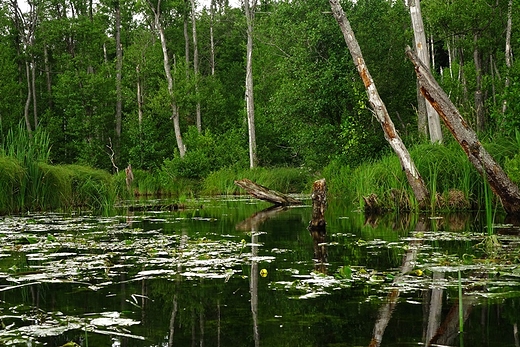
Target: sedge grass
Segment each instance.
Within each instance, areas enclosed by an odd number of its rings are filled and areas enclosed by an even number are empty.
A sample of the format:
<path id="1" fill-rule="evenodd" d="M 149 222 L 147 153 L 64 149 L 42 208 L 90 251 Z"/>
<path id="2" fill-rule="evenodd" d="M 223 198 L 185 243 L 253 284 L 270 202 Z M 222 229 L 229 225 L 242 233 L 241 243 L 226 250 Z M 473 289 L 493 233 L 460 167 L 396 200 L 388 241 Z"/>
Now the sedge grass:
<path id="1" fill-rule="evenodd" d="M 413 161 L 433 197 L 428 209 L 434 210 L 447 210 L 468 209 L 485 200 L 480 187 L 483 179 L 473 167 L 458 144 L 449 143 L 445 145 L 431 144 L 423 144 L 413 147 L 410 152 Z M 353 169 L 344 169 L 337 162 L 333 162 L 323 170 L 328 183 L 329 192 L 333 195 L 344 197 L 357 204 L 362 208 L 365 202 L 363 198 L 375 193 L 382 210 L 396 210 L 408 207 L 411 211 L 417 209 L 417 201 L 402 169 L 399 160 L 393 152 L 376 161 L 365 163 Z"/>

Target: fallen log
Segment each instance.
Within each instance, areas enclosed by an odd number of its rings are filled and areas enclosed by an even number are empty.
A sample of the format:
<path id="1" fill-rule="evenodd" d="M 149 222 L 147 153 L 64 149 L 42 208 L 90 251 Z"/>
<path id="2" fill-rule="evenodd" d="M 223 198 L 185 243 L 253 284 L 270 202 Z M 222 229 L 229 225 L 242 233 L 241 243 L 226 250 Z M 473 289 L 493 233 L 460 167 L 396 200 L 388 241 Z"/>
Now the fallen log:
<path id="1" fill-rule="evenodd" d="M 493 192 L 500 198 L 505 211 L 508 213 L 520 214 L 520 191 L 517 185 L 513 183 L 501 167 L 494 159 L 484 148 L 478 139 L 476 134 L 470 127 L 453 104 L 449 98 L 436 81 L 431 73 L 418 58 L 416 53 L 407 46 L 406 53 L 414 65 L 416 73 L 420 86 L 420 91 L 438 113 L 447 127 L 458 142 L 468 157 L 470 161 L 480 174 L 488 181 Z"/>
<path id="2" fill-rule="evenodd" d="M 256 198 L 262 200 L 267 201 L 279 206 L 299 205 L 303 203 L 302 202 L 289 196 L 279 192 L 260 185 L 248 179 L 235 180 L 234 182 L 236 185 L 247 191 L 247 193 Z"/>

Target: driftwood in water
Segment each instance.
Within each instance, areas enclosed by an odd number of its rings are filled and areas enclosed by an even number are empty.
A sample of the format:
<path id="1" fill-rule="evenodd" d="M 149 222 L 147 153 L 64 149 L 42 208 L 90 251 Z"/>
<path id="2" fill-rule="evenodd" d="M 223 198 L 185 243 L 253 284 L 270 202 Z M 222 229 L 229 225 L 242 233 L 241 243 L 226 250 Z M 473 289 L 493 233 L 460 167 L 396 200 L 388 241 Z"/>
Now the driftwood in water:
<path id="1" fill-rule="evenodd" d="M 248 179 L 242 179 L 234 182 L 234 183 L 248 192 L 252 196 L 258 199 L 270 202 L 276 205 L 282 206 L 295 205 L 300 205 L 302 201 L 300 201 L 282 193 L 275 191 L 260 185 Z"/>
<path id="2" fill-rule="evenodd" d="M 430 72 L 418 58 L 416 54 L 408 47 L 406 52 L 411 61 L 413 62 L 420 86 L 421 92 L 435 109 L 443 120 L 445 124 L 455 138 L 464 150 L 470 161 L 477 170 L 489 183 L 491 188 L 496 195 L 500 197 L 503 206 L 506 212 L 520 214 L 520 189 L 510 179 L 500 166 L 484 148 L 478 139 L 476 134 L 470 127 L 453 104 L 447 95 L 438 84 Z"/>

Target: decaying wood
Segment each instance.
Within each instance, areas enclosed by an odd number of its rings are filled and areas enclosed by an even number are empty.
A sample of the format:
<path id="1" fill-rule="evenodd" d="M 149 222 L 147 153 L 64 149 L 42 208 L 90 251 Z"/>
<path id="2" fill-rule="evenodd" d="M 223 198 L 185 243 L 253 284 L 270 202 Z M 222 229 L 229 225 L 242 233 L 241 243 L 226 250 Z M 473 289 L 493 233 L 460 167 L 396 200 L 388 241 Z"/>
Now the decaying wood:
<path id="1" fill-rule="evenodd" d="M 470 161 L 480 174 L 488 181 L 493 192 L 499 197 L 506 212 L 516 214 L 520 213 L 520 191 L 517 185 L 513 183 L 501 167 L 483 147 L 479 141 L 476 134 L 469 126 L 446 94 L 438 84 L 430 72 L 421 62 L 418 58 L 415 52 L 408 47 L 406 53 L 415 66 L 415 69 L 420 85 L 421 92 L 438 113 L 447 127 L 466 153 Z"/>
<path id="2" fill-rule="evenodd" d="M 327 194 L 326 179 L 321 179 L 313 182 L 313 189 L 311 197 L 312 201 L 312 219 L 309 224 L 309 230 L 325 230 L 326 224 L 325 220 L 324 215 L 327 205 Z"/>
<path id="3" fill-rule="evenodd" d="M 234 182 L 237 186 L 242 188 L 248 192 L 252 196 L 258 199 L 270 202 L 276 205 L 284 206 L 293 205 L 300 205 L 302 201 L 300 201 L 282 193 L 275 191 L 260 185 L 248 179 L 242 179 Z"/>
<path id="4" fill-rule="evenodd" d="M 309 224 L 308 228 L 313 239 L 315 270 L 323 273 L 327 273 L 328 253 L 326 243 L 326 222 L 324 216 L 327 205 L 327 194 L 326 179 L 321 179 L 313 182 L 313 189 L 311 197 L 312 201 L 312 218 Z"/>
<path id="5" fill-rule="evenodd" d="M 385 138 L 392 148 L 400 160 L 401 166 L 413 191 L 420 208 L 426 207 L 429 202 L 429 192 L 408 151 L 397 132 L 393 123 L 389 115 L 385 105 L 379 95 L 374 82 L 365 63 L 361 50 L 348 20 L 338 0 L 329 0 L 333 14 L 338 23 L 359 74 L 364 84 L 374 116 L 378 121 L 383 129 Z"/>

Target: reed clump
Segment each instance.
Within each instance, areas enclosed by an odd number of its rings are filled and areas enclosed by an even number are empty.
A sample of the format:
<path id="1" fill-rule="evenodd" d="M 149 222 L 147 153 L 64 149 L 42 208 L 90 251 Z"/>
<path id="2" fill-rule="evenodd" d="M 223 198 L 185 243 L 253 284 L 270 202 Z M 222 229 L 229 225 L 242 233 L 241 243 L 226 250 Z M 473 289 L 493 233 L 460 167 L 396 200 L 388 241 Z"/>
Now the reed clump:
<path id="1" fill-rule="evenodd" d="M 433 144 L 423 144 L 415 146 L 410 150 L 410 154 L 417 168 L 424 180 L 431 194 L 431 202 L 428 208 L 433 211 L 438 210 L 448 211 L 478 209 L 483 209 L 486 204 L 487 199 L 483 188 L 484 180 L 469 161 L 466 155 L 457 143 L 452 142 L 443 145 Z M 364 163 L 353 169 L 336 161 L 331 163 L 324 169 L 323 173 L 328 183 L 329 191 L 332 195 L 341 196 L 348 199 L 359 206 L 360 210 L 368 208 L 373 211 L 379 212 L 389 210 L 417 210 L 417 204 L 416 200 L 398 160 L 394 153 L 389 153 L 380 159 Z M 511 150 L 511 143 L 506 141 L 495 141 L 488 151 L 502 164 L 507 163 L 506 170 L 514 174 L 520 165 L 516 161 L 515 150 Z"/>
<path id="2" fill-rule="evenodd" d="M 0 152 L 0 213 L 5 214 L 19 213 L 26 211 L 36 211 L 77 208 L 78 207 L 105 211 L 115 205 L 116 194 L 112 182 L 112 177 L 108 172 L 79 165 L 53 165 L 49 164 L 50 150 L 49 136 L 43 131 L 34 132 L 31 136 L 21 124 L 18 128 L 9 131 L 2 144 Z"/>

